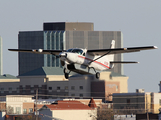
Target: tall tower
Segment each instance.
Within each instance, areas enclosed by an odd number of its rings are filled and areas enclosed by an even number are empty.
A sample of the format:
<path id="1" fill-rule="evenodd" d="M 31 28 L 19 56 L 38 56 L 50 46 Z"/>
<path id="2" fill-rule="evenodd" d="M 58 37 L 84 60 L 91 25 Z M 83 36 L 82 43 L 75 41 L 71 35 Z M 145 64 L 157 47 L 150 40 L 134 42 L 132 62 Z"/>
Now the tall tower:
<path id="1" fill-rule="evenodd" d="M 38 48 L 45 49 L 51 49 L 60 50 L 64 49 L 65 50 L 71 48 L 81 48 L 94 49 L 98 49 L 109 48 L 112 40 L 114 39 L 116 42 L 116 47 L 123 47 L 123 35 L 121 31 L 93 31 L 94 27 L 93 23 L 79 22 L 61 22 L 57 23 L 44 23 L 43 27 L 43 31 L 39 31 L 19 32 L 18 42 L 19 44 L 19 49 L 40 49 Z M 42 67 L 61 67 L 60 60 L 56 56 L 48 55 L 42 55 L 27 53 L 19 53 L 19 75 L 37 68 Z M 122 74 L 123 70 L 122 71 L 123 65 L 119 64 L 114 67 L 113 71 Z M 122 56 L 121 54 L 119 54 L 114 56 L 116 61 L 121 61 L 123 57 Z"/>
<path id="2" fill-rule="evenodd" d="M 0 35 L 0 75 L 4 74 L 3 73 L 3 69 L 2 58 L 2 37 Z"/>

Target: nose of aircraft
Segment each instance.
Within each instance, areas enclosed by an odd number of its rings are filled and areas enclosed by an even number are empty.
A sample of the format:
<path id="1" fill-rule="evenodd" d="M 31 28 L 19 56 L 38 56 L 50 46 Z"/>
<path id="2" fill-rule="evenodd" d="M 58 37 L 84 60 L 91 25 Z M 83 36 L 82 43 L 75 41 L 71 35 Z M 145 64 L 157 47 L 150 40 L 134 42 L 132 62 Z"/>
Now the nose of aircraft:
<path id="1" fill-rule="evenodd" d="M 67 57 L 67 53 L 62 52 L 62 53 L 59 54 L 59 57 L 62 58 L 66 58 Z"/>

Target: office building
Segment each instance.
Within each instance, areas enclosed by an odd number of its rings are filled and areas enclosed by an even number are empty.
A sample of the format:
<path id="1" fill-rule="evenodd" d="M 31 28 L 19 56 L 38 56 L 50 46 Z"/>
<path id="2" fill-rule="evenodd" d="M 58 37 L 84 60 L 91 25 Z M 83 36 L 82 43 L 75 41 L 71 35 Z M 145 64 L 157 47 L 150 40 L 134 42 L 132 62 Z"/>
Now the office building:
<path id="1" fill-rule="evenodd" d="M 94 49 L 98 49 L 109 48 L 112 40 L 114 39 L 116 42 L 116 47 L 120 48 L 121 47 L 123 46 L 123 35 L 121 31 L 94 31 L 94 24 L 92 23 L 87 23 L 75 22 L 69 23 L 71 22 L 62 22 L 58 23 L 44 23 L 43 30 L 41 31 L 20 31 L 18 37 L 18 45 L 19 49 L 48 49 L 61 50 L 65 50 L 71 48 L 81 48 Z M 61 67 L 60 61 L 58 57 L 51 55 L 43 55 L 27 53 L 19 53 L 19 75 L 20 75 L 29 71 L 42 67 Z M 114 72 L 118 73 L 123 74 L 123 68 L 122 64 L 116 64 L 114 68 L 113 69 Z M 114 56 L 116 61 L 120 61 L 123 59 L 122 54 L 118 54 Z"/>
<path id="2" fill-rule="evenodd" d="M 114 93 L 113 96 L 113 107 L 114 111 L 116 111 L 121 114 L 140 114 L 150 112 L 148 113 L 153 113 L 158 114 L 160 112 L 161 104 L 161 93 L 145 92 L 141 90 L 142 91 L 138 91 L 135 93 Z"/>
<path id="3" fill-rule="evenodd" d="M 79 98 L 88 99 L 92 97 L 99 99 L 101 99 L 104 101 L 112 101 L 112 93 L 127 93 L 128 89 L 128 87 L 127 83 L 128 77 L 120 74 L 109 71 L 102 72 L 100 73 L 101 75 L 99 80 L 97 79 L 92 75 L 74 75 L 70 77 L 68 78 L 70 79 L 65 79 L 64 75 L 61 75 L 63 72 L 61 68 L 49 67 L 42 67 L 32 71 L 24 73 L 16 78 L 16 77 L 9 75 L 4 75 L 0 77 L 0 96 L 11 95 L 35 95 L 37 90 L 38 90 L 39 95 L 38 99 L 52 99 Z"/>

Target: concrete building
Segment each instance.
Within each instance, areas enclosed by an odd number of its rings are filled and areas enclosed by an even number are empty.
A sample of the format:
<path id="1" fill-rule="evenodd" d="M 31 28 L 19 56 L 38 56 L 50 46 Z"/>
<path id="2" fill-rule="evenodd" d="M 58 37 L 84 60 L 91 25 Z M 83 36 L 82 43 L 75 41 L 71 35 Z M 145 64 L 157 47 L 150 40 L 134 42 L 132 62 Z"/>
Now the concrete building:
<path id="1" fill-rule="evenodd" d="M 132 114 L 141 113 L 145 113 L 146 111 L 150 111 L 151 109 L 150 110 L 151 106 L 151 97 L 150 93 L 146 93 L 148 92 L 144 93 L 114 93 L 113 96 L 113 109 L 116 111 L 118 111 L 123 114 L 130 114 L 134 113 Z"/>
<path id="2" fill-rule="evenodd" d="M 159 109 L 161 108 L 161 93 L 146 92 L 142 92 L 140 93 L 114 93 L 113 96 L 113 108 L 115 111 L 119 111 L 120 113 L 127 114 L 133 114 L 131 113 L 135 114 L 137 113 L 139 114 L 149 112 L 155 113 L 155 114 L 159 113 Z"/>
<path id="3" fill-rule="evenodd" d="M 71 48 L 77 48 L 75 47 L 81 48 L 94 49 L 98 49 L 109 48 L 110 44 L 113 39 L 116 41 L 116 47 L 121 48 L 119 47 L 123 47 L 123 35 L 121 31 L 94 31 L 94 24 L 92 23 L 72 22 L 62 22 L 58 23 L 44 23 L 44 27 L 42 31 L 20 31 L 18 37 L 18 48 L 21 49 L 51 49 L 60 50 L 64 49 L 65 50 Z M 29 71 L 42 67 L 61 67 L 60 61 L 58 57 L 50 55 L 43 55 L 27 53 L 19 53 L 19 75 L 23 74 Z M 122 64 L 117 64 L 113 69 L 114 72 L 118 73 L 123 74 L 123 68 Z M 123 59 L 122 54 L 119 54 L 115 55 L 115 61 L 120 61 Z"/>
<path id="4" fill-rule="evenodd" d="M 86 76 L 78 75 L 73 76 L 68 79 L 64 79 L 64 75 L 53 75 L 53 71 L 57 71 L 56 72 L 61 74 L 61 68 L 47 67 L 43 67 L 26 73 L 19 76 L 18 77 L 20 80 L 20 84 L 19 88 L 20 90 L 20 94 L 26 95 L 26 94 L 30 95 L 36 93 L 36 89 L 38 89 L 40 94 L 44 94 L 47 96 L 39 96 L 39 98 L 51 98 L 55 99 L 66 98 L 92 98 L 90 97 L 100 98 L 104 100 L 110 100 L 109 97 L 112 93 L 125 93 L 128 91 L 128 87 L 127 83 L 128 77 L 127 77 L 123 75 L 117 74 L 110 71 L 106 71 L 101 73 L 100 80 L 96 79 L 95 77 L 91 75 Z"/>
<path id="5" fill-rule="evenodd" d="M 3 74 L 5 75 L 0 75 L 0 96 L 11 95 L 18 95 L 19 93 L 19 87 L 20 79 L 14 76 L 7 74 Z"/>
<path id="6" fill-rule="evenodd" d="M 33 99 L 32 101 L 33 96 L 25 95 L 26 96 L 22 95 L 24 96 L 20 95 L 7 95 L 6 98 L 6 102 L 7 114 L 26 114 L 33 113 L 34 111 L 34 104 Z"/>
<path id="7" fill-rule="evenodd" d="M 154 113 L 159 113 L 161 110 L 161 93 L 151 93 L 151 112 Z"/>
<path id="8" fill-rule="evenodd" d="M 16 77 L 10 75 L 6 75 L 0 76 L 0 96 L 11 95 L 35 95 L 37 89 L 39 94 L 43 95 L 38 97 L 44 99 L 54 99 L 77 98 L 81 98 L 88 99 L 92 97 L 96 98 L 101 99 L 104 101 L 112 101 L 112 93 L 125 93 L 128 91 L 128 87 L 127 83 L 128 77 L 120 74 L 109 71 L 107 71 L 101 72 L 99 81 L 98 79 L 97 79 L 92 75 L 74 75 L 69 78 L 70 79 L 65 79 L 64 75 L 61 75 L 63 72 L 61 68 L 49 67 L 41 67 L 39 68 L 34 70 L 23 74 Z M 53 75 L 56 74 L 58 75 Z"/>
<path id="9" fill-rule="evenodd" d="M 96 106 L 94 100 L 91 100 L 89 104 L 90 105 L 85 105 L 78 101 L 58 101 L 55 103 L 51 105 L 44 105 L 39 111 L 40 115 L 44 116 L 40 119 L 45 120 L 59 119 L 72 120 L 93 120 L 93 116 L 96 117 L 97 115 L 96 108 L 95 110 Z"/>

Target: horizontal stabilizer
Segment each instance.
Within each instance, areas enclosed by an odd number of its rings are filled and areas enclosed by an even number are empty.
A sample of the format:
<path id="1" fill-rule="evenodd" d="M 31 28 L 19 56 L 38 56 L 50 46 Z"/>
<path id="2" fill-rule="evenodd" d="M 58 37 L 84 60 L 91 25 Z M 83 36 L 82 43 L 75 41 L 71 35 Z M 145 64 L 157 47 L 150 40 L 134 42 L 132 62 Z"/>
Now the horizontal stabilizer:
<path id="1" fill-rule="evenodd" d="M 113 61 L 109 63 L 114 64 L 129 64 L 134 63 L 138 63 L 140 62 L 130 61 Z"/>

